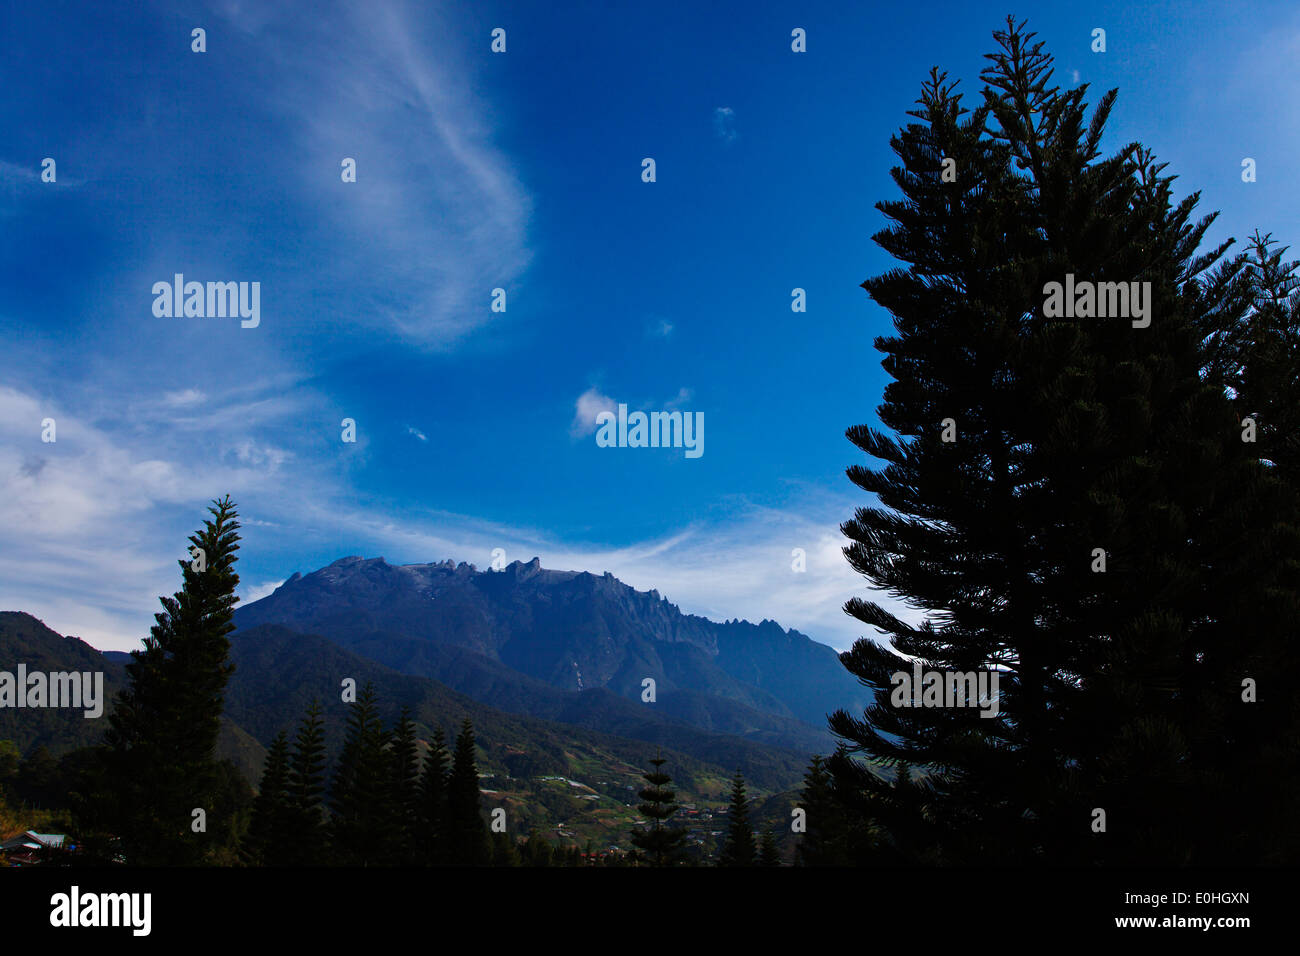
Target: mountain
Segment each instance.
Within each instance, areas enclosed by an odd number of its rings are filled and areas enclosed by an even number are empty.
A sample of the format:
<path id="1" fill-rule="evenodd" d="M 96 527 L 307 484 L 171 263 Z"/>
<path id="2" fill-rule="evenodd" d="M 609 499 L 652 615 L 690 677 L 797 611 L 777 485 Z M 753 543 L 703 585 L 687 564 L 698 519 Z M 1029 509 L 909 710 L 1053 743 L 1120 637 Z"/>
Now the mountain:
<path id="1" fill-rule="evenodd" d="M 464 717 L 472 720 L 489 769 L 504 771 L 526 765 L 536 772 L 563 774 L 572 771 L 573 754 L 580 750 L 597 750 L 614 754 L 627 763 L 643 768 L 658 746 L 673 754 L 678 763 L 706 775 L 726 775 L 737 767 L 767 790 L 785 785 L 801 776 L 807 757 L 724 734 L 709 734 L 682 723 L 664 720 L 651 741 L 623 739 L 610 730 L 598 731 L 556 721 L 508 713 L 452 690 L 436 680 L 404 674 L 356 654 L 323 637 L 298 633 L 277 625 L 266 625 L 237 632 L 232 638 L 230 659 L 237 669 L 226 694 L 226 711 L 230 718 L 265 744 L 281 729 L 291 729 L 312 699 L 321 700 L 330 750 L 342 744 L 347 705 L 341 704 L 341 684 L 350 677 L 359 688 L 371 682 L 379 699 L 379 713 L 390 724 L 403 706 L 410 708 L 416 723 L 428 731 L 440 726 L 452 738 Z M 614 696 L 605 690 L 588 691 L 610 701 Z M 693 758 L 687 754 L 706 753 L 709 759 Z M 528 759 L 512 760 L 511 753 Z"/>
<path id="2" fill-rule="evenodd" d="M 626 739 L 618 731 L 625 702 L 604 688 L 583 692 L 591 701 L 582 712 L 606 717 L 600 730 L 572 724 L 561 710 L 552 721 L 508 713 L 452 690 L 436 680 L 404 674 L 356 654 L 322 637 L 297 633 L 281 626 L 259 626 L 232 634 L 229 658 L 235 669 L 227 688 L 218 756 L 233 759 L 254 785 L 259 780 L 266 746 L 280 729 L 292 729 L 312 699 L 322 701 L 331 751 L 341 745 L 346 715 L 339 688 L 344 677 L 375 685 L 381 714 L 390 721 L 407 705 L 428 732 L 440 725 L 451 737 L 466 716 L 474 722 L 480 744 L 488 753 L 530 755 L 524 763 L 557 773 L 571 770 L 572 752 L 583 747 L 618 755 L 618 760 L 644 770 L 645 762 L 661 746 L 685 767 L 724 780 L 738 767 L 760 787 L 776 789 L 800 777 L 807 756 L 724 733 L 705 732 L 684 722 L 661 717 L 653 723 L 636 724 L 644 739 Z M 103 654 L 77 638 L 61 636 L 33 616 L 19 612 L 0 612 L 0 670 L 13 670 L 22 662 L 30 672 L 87 671 L 104 673 L 104 717 L 86 720 L 82 710 L 63 708 L 0 708 L 0 738 L 14 741 L 24 755 L 44 745 L 55 756 L 100 743 L 117 693 L 126 681 L 122 652 Z M 520 762 L 500 758 L 498 770 Z"/>
<path id="3" fill-rule="evenodd" d="M 103 714 L 97 718 L 85 718 L 83 710 L 51 707 L 35 708 L 0 708 L 0 739 L 13 741 L 24 756 L 44 746 L 55 758 L 74 750 L 101 743 L 117 693 L 126 683 L 125 666 L 131 655 L 119 652 L 102 653 L 76 637 L 63 637 L 26 612 L 0 612 L 0 669 L 14 674 L 19 663 L 26 665 L 27 672 L 103 672 Z M 224 715 L 218 738 L 217 757 L 230 760 L 256 785 L 265 755 L 264 746 Z"/>
<path id="4" fill-rule="evenodd" d="M 861 708 L 864 694 L 831 649 L 774 623 L 716 622 L 683 613 L 656 592 L 638 592 L 611 576 L 541 569 L 538 559 L 491 573 L 453 562 L 400 567 L 352 556 L 307 575 L 296 574 L 267 598 L 236 609 L 230 654 L 235 670 L 227 689 L 219 754 L 234 760 L 251 783 L 259 781 L 266 747 L 277 732 L 294 728 L 311 699 L 323 703 L 329 752 L 341 747 L 346 710 L 339 693 L 344 678 L 375 685 L 383 717 L 391 724 L 402 707 L 410 708 L 422 740 L 440 727 L 452 737 L 464 717 L 475 723 L 486 804 L 507 807 L 512 826 L 551 828 L 567 839 L 619 842 L 636 819 L 636 792 L 649 759 L 662 751 L 681 797 L 705 810 L 725 804 L 732 773 L 740 768 L 757 797 L 797 788 L 810 754 L 832 749 L 824 714 L 839 707 Z M 64 638 L 25 613 L 0 613 L 0 670 L 24 661 L 32 670 L 103 670 L 107 703 L 124 682 L 128 654 L 99 652 L 75 638 Z M 25 754 L 43 744 L 56 755 L 98 742 L 106 723 L 68 711 L 0 710 L 0 738 L 14 739 Z M 656 681 L 655 701 L 641 699 L 645 677 Z"/>
<path id="5" fill-rule="evenodd" d="M 578 844 L 625 845 L 628 831 L 638 819 L 636 791 L 644 784 L 640 777 L 656 754 L 665 757 L 682 800 L 712 806 L 724 805 L 731 775 L 738 767 L 759 793 L 782 792 L 798 784 L 808 756 L 730 735 L 708 733 L 680 722 L 663 719 L 653 726 L 642 725 L 643 739 L 627 739 L 613 720 L 599 730 L 558 721 L 507 713 L 452 690 L 436 680 L 400 673 L 319 636 L 298 633 L 277 625 L 263 625 L 233 634 L 230 657 L 236 668 L 226 695 L 226 714 L 265 745 L 279 729 L 291 729 L 313 698 L 322 702 L 328 754 L 334 759 L 343 741 L 347 707 L 339 694 L 344 678 L 374 686 L 384 722 L 391 725 L 403 707 L 410 709 L 419 738 L 427 740 L 434 728 L 442 728 L 451 741 L 464 718 L 472 720 L 479 749 L 480 786 L 485 808 L 506 807 L 510 831 L 519 835 L 532 827 Z M 581 694 L 597 699 L 592 712 L 629 703 L 599 687 Z"/>
<path id="6" fill-rule="evenodd" d="M 55 757 L 75 748 L 97 744 L 106 726 L 113 699 L 123 684 L 126 671 L 121 663 L 106 660 L 99 651 L 77 638 L 61 636 L 29 614 L 18 612 L 0 612 L 0 671 L 14 673 L 21 662 L 29 673 L 72 672 L 103 673 L 103 716 L 87 719 L 82 709 L 45 707 L 37 708 L 0 708 L 0 738 L 14 741 L 24 755 L 44 745 Z"/>
<path id="7" fill-rule="evenodd" d="M 857 711 L 866 705 L 866 695 L 832 649 L 771 621 L 719 623 L 683 613 L 655 591 L 639 592 L 610 575 L 542 569 L 537 558 L 493 572 L 450 562 L 395 567 L 381 558 L 346 557 L 306 576 L 296 573 L 268 597 L 236 609 L 235 620 L 240 629 L 271 623 L 323 636 L 359 654 L 409 674 L 431 677 L 493 706 L 584 726 L 604 726 L 613 719 L 622 733 L 640 738 L 663 717 L 805 753 L 830 750 L 834 743 L 825 727 L 827 713 L 841 707 Z M 657 682 L 654 705 L 641 702 L 645 677 Z M 604 688 L 613 698 L 587 693 L 594 688 Z"/>
<path id="8" fill-rule="evenodd" d="M 266 746 L 281 729 L 292 731 L 311 700 L 322 702 L 327 751 L 333 759 L 342 744 L 347 711 L 340 692 L 344 678 L 374 685 L 383 719 L 391 725 L 403 706 L 410 709 L 421 740 L 440 727 L 452 738 L 464 718 L 474 721 L 485 806 L 507 808 L 512 832 L 523 833 L 532 825 L 578 842 L 621 843 L 637 818 L 635 793 L 651 757 L 663 753 L 683 800 L 699 801 L 701 806 L 724 804 L 731 774 L 739 767 L 760 794 L 787 790 L 800 780 L 807 757 L 728 734 L 711 734 L 679 721 L 662 718 L 652 727 L 642 726 L 646 739 L 631 740 L 610 732 L 618 722 L 615 715 L 603 731 L 503 712 L 428 678 L 408 675 L 360 656 L 325 638 L 270 625 L 240 630 L 231 637 L 230 660 L 236 667 L 227 688 L 218 756 L 232 759 L 254 787 L 260 779 Z M 76 638 L 63 637 L 26 613 L 0 612 L 0 671 L 25 663 L 29 671 L 103 671 L 107 714 L 125 678 L 123 653 L 103 654 Z M 25 756 L 43 745 L 55 756 L 101 742 L 105 719 L 84 719 L 80 710 L 1 708 L 0 739 L 13 740 Z M 602 687 L 581 693 L 594 699 L 589 712 L 615 714 L 628 703 Z"/>

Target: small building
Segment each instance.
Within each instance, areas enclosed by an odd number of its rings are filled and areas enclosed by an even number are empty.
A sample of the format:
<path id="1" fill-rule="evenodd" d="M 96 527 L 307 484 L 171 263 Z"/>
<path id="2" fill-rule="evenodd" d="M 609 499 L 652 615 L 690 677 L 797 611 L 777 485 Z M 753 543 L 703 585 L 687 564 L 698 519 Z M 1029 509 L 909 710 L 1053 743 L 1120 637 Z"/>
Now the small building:
<path id="1" fill-rule="evenodd" d="M 46 850 L 57 850 L 63 848 L 67 837 L 63 834 L 44 834 L 33 831 L 26 832 L 0 844 L 0 855 L 11 865 L 30 865 L 39 863 Z"/>

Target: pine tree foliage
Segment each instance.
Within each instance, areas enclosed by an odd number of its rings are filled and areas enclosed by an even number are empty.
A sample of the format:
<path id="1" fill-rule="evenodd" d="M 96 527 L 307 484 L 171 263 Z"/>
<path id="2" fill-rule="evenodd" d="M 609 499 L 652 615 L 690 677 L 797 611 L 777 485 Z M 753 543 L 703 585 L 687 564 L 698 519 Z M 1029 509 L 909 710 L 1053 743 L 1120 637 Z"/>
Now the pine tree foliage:
<path id="1" fill-rule="evenodd" d="M 782 865 L 781 859 L 774 832 L 770 825 L 765 827 L 761 836 L 758 857 L 759 865 L 765 867 L 777 867 Z"/>
<path id="2" fill-rule="evenodd" d="M 419 765 L 415 726 L 408 709 L 403 707 L 392 735 L 391 756 L 391 801 L 394 817 L 393 824 L 397 840 L 398 862 L 413 866 L 418 860 L 417 849 L 420 835 L 419 818 Z"/>
<path id="3" fill-rule="evenodd" d="M 1207 330 L 1229 327 L 1242 306 L 1240 264 L 1222 260 L 1227 244 L 1197 252 L 1213 216 L 1193 219 L 1197 194 L 1175 203 L 1164 167 L 1136 142 L 1104 157 L 1099 144 L 1117 93 L 1107 92 L 1088 115 L 1085 84 L 1067 91 L 1052 85 L 1052 61 L 1032 35 L 1009 19 L 985 70 L 981 101 L 968 111 L 947 75 L 932 71 L 909 125 L 890 141 L 902 164 L 892 174 L 904 198 L 878 204 L 892 224 L 874 239 L 905 265 L 862 283 L 874 301 L 893 315 L 895 333 L 876 340 L 891 380 L 877 415 L 891 434 L 864 424 L 848 429 L 849 440 L 884 468 L 850 467 L 849 479 L 879 501 L 844 524 L 849 562 L 875 585 L 926 614 L 912 625 L 877 603 L 854 598 L 845 610 L 886 637 L 860 640 L 841 659 L 877 696 L 862 718 L 837 711 L 830 726 L 849 745 L 827 763 L 859 837 L 881 831 L 887 852 L 922 862 L 1187 862 L 1214 857 L 1238 823 L 1204 826 L 1203 801 L 1223 796 L 1239 735 L 1241 677 L 1279 619 L 1277 593 L 1295 591 L 1293 566 L 1265 558 L 1294 552 L 1285 496 L 1243 444 L 1227 396 L 1201 377 Z M 917 662 L 928 672 L 998 672 L 997 716 L 974 707 L 896 705 L 893 677 Z M 1048 284 L 1077 281 L 1101 289 L 1150 283 L 1145 327 L 1134 314 L 1070 318 L 1046 314 Z M 1090 827 L 1094 808 L 1108 810 L 1108 836 Z M 882 776 L 859 757 L 881 766 L 908 771 Z M 945 158 L 955 160 L 956 180 L 944 181 Z"/>
<path id="4" fill-rule="evenodd" d="M 247 859 L 252 863 L 269 866 L 283 865 L 286 861 L 284 855 L 285 825 L 287 821 L 290 799 L 288 791 L 289 761 L 287 736 L 282 730 L 273 740 L 267 755 L 258 794 L 254 802 L 250 827 L 245 843 Z"/>
<path id="5" fill-rule="evenodd" d="M 1248 250 L 1238 259 L 1244 266 L 1238 286 L 1247 299 L 1248 307 L 1224 328 L 1220 323 L 1211 323 L 1207 331 L 1207 377 L 1215 384 L 1228 388 L 1241 421 L 1252 420 L 1255 433 L 1252 439 L 1259 457 L 1274 465 L 1288 482 L 1300 485 L 1300 364 L 1300 277 L 1296 275 L 1300 262 L 1284 259 L 1289 248 L 1278 245 L 1271 235 L 1255 232 L 1249 241 Z"/>
<path id="6" fill-rule="evenodd" d="M 230 837 L 231 822 L 220 810 L 223 775 L 214 756 L 228 679 L 234 668 L 227 660 L 238 576 L 234 569 L 239 538 L 236 506 L 228 497 L 213 503 L 202 528 L 190 536 L 191 551 L 180 562 L 182 590 L 160 600 L 163 607 L 142 649 L 133 652 L 127 668 L 128 686 L 119 693 L 106 736 L 105 828 L 119 837 L 121 857 L 136 865 L 191 865 L 202 862 Z M 195 832 L 193 810 L 206 813 L 206 830 Z"/>
<path id="7" fill-rule="evenodd" d="M 757 851 L 754 832 L 750 819 L 748 800 L 744 780 L 742 775 L 738 769 L 734 778 L 728 813 L 728 826 L 719 855 L 718 865 L 725 867 L 747 867 L 756 865 Z"/>
<path id="8" fill-rule="evenodd" d="M 1227 861 L 1286 863 L 1300 855 L 1300 823 L 1292 810 L 1300 801 L 1300 701 L 1286 677 L 1300 670 L 1299 600 L 1296 593 L 1297 549 L 1287 543 L 1300 534 L 1296 505 L 1300 500 L 1300 291 L 1299 262 L 1285 260 L 1288 249 L 1256 230 L 1241 259 L 1246 264 L 1241 284 L 1248 304 L 1244 316 L 1229 325 L 1211 325 L 1206 340 L 1206 377 L 1231 397 L 1244 443 L 1266 466 L 1286 505 L 1275 507 L 1274 533 L 1243 554 L 1242 575 L 1252 574 L 1260 560 L 1278 571 L 1263 578 L 1268 589 L 1260 605 L 1273 611 L 1270 619 L 1259 621 L 1252 630 L 1224 637 L 1249 646 L 1236 676 L 1251 684 L 1252 705 L 1232 708 L 1222 747 L 1224 764 L 1219 797 L 1220 812 L 1239 821 L 1238 831 L 1224 842 L 1237 850 Z"/>
<path id="9" fill-rule="evenodd" d="M 641 815 L 648 823 L 648 828 L 633 832 L 631 841 L 645 860 L 655 866 L 669 866 L 681 863 L 686 858 L 683 846 L 686 836 L 685 828 L 671 826 L 669 822 L 678 809 L 675 792 L 668 786 L 673 778 L 662 770 L 665 759 L 660 755 L 650 760 L 653 769 L 642 775 L 647 784 L 638 794 L 642 801 L 638 808 Z"/>
<path id="10" fill-rule="evenodd" d="M 331 840 L 336 865 L 363 866 L 383 865 L 389 862 L 397 836 L 393 831 L 393 812 L 391 778 L 391 760 L 387 750 L 390 736 L 380 718 L 373 686 L 366 684 L 356 701 L 350 705 L 345 740 L 338 760 L 331 797 L 332 801 Z"/>
<path id="11" fill-rule="evenodd" d="M 805 776 L 799 806 L 804 812 L 804 831 L 799 840 L 795 858 L 797 863 L 804 866 L 845 866 L 858 862 L 853 855 L 855 844 L 849 839 L 846 814 L 833 787 L 833 778 L 826 768 L 826 760 L 820 755 L 814 755 Z"/>
<path id="12" fill-rule="evenodd" d="M 326 835 L 323 814 L 326 760 L 322 710 L 318 701 L 312 701 L 297 730 L 289 758 L 286 789 L 288 804 L 284 827 L 284 864 L 289 865 L 317 865 L 323 862 L 326 845 Z"/>
<path id="13" fill-rule="evenodd" d="M 481 812 L 479 784 L 472 723 L 466 717 L 455 743 L 451 771 L 447 785 L 447 813 L 444 833 L 447 850 L 446 862 L 456 865 L 481 865 L 487 862 L 489 851 L 487 829 Z"/>
<path id="14" fill-rule="evenodd" d="M 509 834 L 502 832 L 492 832 L 490 836 L 490 861 L 492 866 L 499 867 L 517 867 L 522 865 L 522 860 L 514 839 Z"/>
<path id="15" fill-rule="evenodd" d="M 549 867 L 557 864 L 555 847 L 532 827 L 529 831 L 523 843 L 519 856 L 522 865 L 532 867 Z"/>
<path id="16" fill-rule="evenodd" d="M 445 733 L 438 727 L 434 732 L 420 778 L 418 816 L 419 827 L 418 846 L 421 862 L 428 866 L 445 862 L 446 852 L 447 795 L 448 775 L 446 743 Z"/>

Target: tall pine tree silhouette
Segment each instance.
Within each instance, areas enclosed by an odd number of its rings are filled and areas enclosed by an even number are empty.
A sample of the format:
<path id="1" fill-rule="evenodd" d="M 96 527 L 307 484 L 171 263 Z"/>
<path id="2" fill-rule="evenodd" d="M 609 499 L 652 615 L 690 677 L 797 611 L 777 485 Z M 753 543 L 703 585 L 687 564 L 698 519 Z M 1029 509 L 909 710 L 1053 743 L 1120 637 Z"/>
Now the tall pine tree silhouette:
<path id="1" fill-rule="evenodd" d="M 446 825 L 444 833 L 447 850 L 446 862 L 457 865 L 483 865 L 488 861 L 489 847 L 486 828 L 481 811 L 478 775 L 475 752 L 475 741 L 472 724 L 466 717 L 455 744 L 451 773 L 447 785 L 448 795 Z"/>
<path id="2" fill-rule="evenodd" d="M 418 822 L 419 800 L 419 766 L 415 727 L 408 708 L 403 707 L 392 736 L 391 757 L 391 800 L 394 816 L 394 829 L 398 839 L 396 850 L 397 860 L 406 865 L 415 865 L 419 859 L 418 849 L 420 834 Z"/>
<path id="3" fill-rule="evenodd" d="M 1244 265 L 1241 286 L 1250 306 L 1226 328 L 1212 328 L 1207 367 L 1211 382 L 1232 389 L 1233 403 L 1243 424 L 1243 439 L 1254 445 L 1259 457 L 1273 464 L 1286 481 L 1300 485 L 1300 278 L 1295 274 L 1300 263 L 1284 259 L 1289 249 L 1256 230 L 1242 259 Z"/>
<path id="4" fill-rule="evenodd" d="M 284 839 L 286 865 L 319 865 L 325 861 L 326 839 L 322 805 L 325 786 L 325 768 L 326 762 L 322 714 L 319 702 L 312 700 L 297 730 L 289 759 L 286 789 L 288 799 Z"/>
<path id="5" fill-rule="evenodd" d="M 251 822 L 244 846 L 246 858 L 250 863 L 267 866 L 280 866 L 286 863 L 285 844 L 289 802 L 288 786 L 289 764 L 287 734 L 281 730 L 273 740 L 267 754 L 258 794 L 253 804 Z"/>
<path id="6" fill-rule="evenodd" d="M 420 862 L 425 865 L 436 865 L 446 862 L 447 846 L 446 834 L 447 818 L 447 797 L 448 773 L 445 734 L 441 728 L 436 728 L 425 760 L 419 784 L 419 803 L 418 808 L 419 840 L 418 845 Z"/>
<path id="7" fill-rule="evenodd" d="M 824 757 L 814 754 L 804 778 L 804 783 L 799 805 L 804 812 L 804 831 L 799 841 L 795 859 L 800 866 L 845 866 L 859 861 L 856 855 L 860 850 L 850 838 L 845 813 L 834 792 L 832 776 L 826 770 Z"/>
<path id="8" fill-rule="evenodd" d="M 383 865 L 390 862 L 394 845 L 391 773 L 391 760 L 387 750 L 389 736 L 380 719 L 374 688 L 368 682 L 355 702 L 350 705 L 345 741 L 338 760 L 332 791 L 331 842 L 334 862 L 340 865 L 363 866 Z"/>
<path id="9" fill-rule="evenodd" d="M 757 850 L 754 831 L 749 816 L 749 807 L 745 784 L 741 773 L 738 769 L 734 778 L 728 813 L 728 826 L 719 855 L 718 865 L 724 867 L 747 867 L 756 865 Z"/>
<path id="10" fill-rule="evenodd" d="M 107 729 L 103 791 L 105 827 L 120 840 L 120 855 L 135 865 L 191 865 L 203 862 L 213 850 L 226 842 L 233 823 L 219 812 L 221 775 L 215 756 L 226 685 L 234 667 L 227 660 L 238 576 L 234 569 L 239 538 L 236 507 L 228 496 L 209 507 L 211 518 L 189 540 L 192 546 L 187 557 L 179 561 L 183 580 L 182 591 L 160 599 L 163 607 L 142 649 L 133 652 L 127 668 L 128 685 L 120 692 Z M 196 832 L 194 810 L 204 810 L 206 830 Z"/>
<path id="11" fill-rule="evenodd" d="M 1240 704 L 1238 684 L 1248 645 L 1232 633 L 1256 633 L 1271 618 L 1261 607 L 1289 572 L 1268 565 L 1281 498 L 1240 442 L 1227 397 L 1201 379 L 1203 333 L 1237 308 L 1232 268 L 1218 267 L 1226 245 L 1197 253 L 1212 216 L 1192 221 L 1196 195 L 1175 205 L 1164 169 L 1137 143 L 1101 159 L 1100 140 L 1116 94 L 1108 92 L 1088 117 L 1085 84 L 1065 92 L 1051 84 L 1052 60 L 1010 18 L 986 69 L 981 102 L 969 112 L 944 74 L 932 71 L 910 123 L 891 142 L 902 163 L 893 176 L 905 198 L 878 204 L 892 223 L 875 241 L 907 265 L 862 283 L 872 298 L 894 316 L 895 334 L 876 339 L 891 381 L 877 414 L 894 436 L 865 425 L 848 429 L 850 440 L 885 468 L 850 467 L 849 479 L 880 500 L 844 524 L 849 562 L 878 587 L 930 614 L 915 627 L 876 603 L 853 598 L 845 610 L 888 636 L 887 646 L 862 638 L 841 660 L 877 694 L 862 718 L 835 712 L 830 726 L 851 746 L 828 761 L 837 791 L 867 829 L 879 822 L 894 853 L 928 862 L 1185 862 L 1214 855 L 1226 830 L 1204 825 L 1199 803 L 1217 792 L 1227 717 Z M 894 694 L 894 674 L 911 673 L 914 659 L 928 672 L 998 672 L 997 715 L 973 707 L 919 706 Z M 1051 298 L 1079 282 L 1079 318 L 1057 311 Z M 856 758 L 862 753 L 886 767 L 911 766 L 907 775 L 876 775 Z M 1104 833 L 1094 827 L 1098 808 L 1108 816 Z"/>
<path id="12" fill-rule="evenodd" d="M 669 866 L 682 862 L 685 857 L 683 846 L 686 836 L 685 829 L 668 825 L 678 808 L 675 799 L 675 792 L 667 786 L 673 778 L 661 770 L 665 760 L 661 755 L 650 760 L 653 769 L 642 775 L 648 786 L 639 791 L 642 802 L 638 808 L 640 813 L 650 824 L 648 829 L 635 831 L 630 840 L 642 853 L 647 861 L 656 866 Z"/>
<path id="13" fill-rule="evenodd" d="M 1300 700 L 1283 677 L 1300 671 L 1300 598 L 1295 587 L 1279 581 L 1257 607 L 1270 615 L 1226 637 L 1234 646 L 1249 645 L 1238 661 L 1224 663 L 1242 684 L 1240 694 L 1252 700 L 1226 708 L 1224 733 L 1218 738 L 1223 785 L 1212 798 L 1221 816 L 1238 822 L 1237 832 L 1223 835 L 1226 862 L 1286 863 L 1300 855 L 1300 820 L 1286 808 L 1300 801 L 1300 713 Z M 1243 443 L 1265 464 L 1271 480 L 1281 489 L 1282 504 L 1275 505 L 1271 539 L 1255 539 L 1255 550 L 1242 555 L 1249 560 L 1260 550 L 1269 550 L 1273 567 L 1295 567 L 1297 548 L 1286 540 L 1300 534 L 1300 519 L 1294 506 L 1300 501 L 1300 290 L 1299 263 L 1285 260 L 1287 249 L 1256 230 L 1241 261 L 1244 266 L 1241 284 L 1248 306 L 1243 316 L 1211 317 L 1206 338 L 1206 377 L 1231 397 Z"/>

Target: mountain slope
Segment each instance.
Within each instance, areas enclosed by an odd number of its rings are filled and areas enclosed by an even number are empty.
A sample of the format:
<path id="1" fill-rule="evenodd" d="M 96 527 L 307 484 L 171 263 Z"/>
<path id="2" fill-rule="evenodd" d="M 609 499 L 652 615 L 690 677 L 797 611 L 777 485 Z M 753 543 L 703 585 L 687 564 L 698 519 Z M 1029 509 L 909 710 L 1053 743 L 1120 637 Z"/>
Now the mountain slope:
<path id="1" fill-rule="evenodd" d="M 409 675 L 433 678 L 453 689 L 508 712 L 554 720 L 644 740 L 656 739 L 652 730 L 665 721 L 682 721 L 704 731 L 733 734 L 755 741 L 807 753 L 828 749 L 826 732 L 791 718 L 775 715 L 738 703 L 687 689 L 660 693 L 653 704 L 620 696 L 605 688 L 565 691 L 514 670 L 500 662 L 472 650 L 386 632 L 377 632 L 335 642 L 359 655 Z"/>
<path id="2" fill-rule="evenodd" d="M 864 691 L 843 667 L 833 649 L 770 622 L 721 624 L 682 612 L 654 591 L 640 593 L 611 576 L 541 569 L 539 561 L 515 562 L 500 572 L 481 572 L 464 562 L 395 566 L 379 558 L 348 557 L 305 576 L 296 573 L 274 593 L 235 612 L 236 625 L 281 624 L 301 632 L 318 634 L 404 672 L 434 677 L 495 706 L 540 715 L 580 706 L 543 692 L 543 686 L 572 693 L 602 687 L 639 706 L 645 677 L 655 679 L 659 714 L 688 720 L 703 729 L 722 730 L 809 752 L 833 746 L 825 725 L 825 714 L 841 706 L 853 710 L 865 705 Z M 570 718 L 581 724 L 591 719 L 569 709 Z"/>
<path id="3" fill-rule="evenodd" d="M 470 718 L 487 759 L 486 768 L 504 772 L 516 761 L 508 755 L 525 755 L 535 773 L 568 773 L 575 750 L 616 755 L 620 761 L 643 768 L 659 746 L 668 751 L 683 772 L 724 777 L 737 766 L 763 789 L 778 789 L 801 777 L 806 757 L 725 734 L 708 734 L 683 723 L 663 719 L 645 740 L 619 738 L 616 717 L 601 731 L 550 720 L 507 713 L 452 690 L 435 680 L 403 674 L 353 653 L 326 638 L 297 633 L 276 624 L 238 631 L 232 638 L 231 659 L 237 668 L 225 698 L 228 715 L 265 745 L 281 729 L 291 729 L 312 699 L 321 700 L 330 750 L 341 745 L 346 714 L 340 691 L 343 679 L 352 678 L 360 689 L 367 681 L 375 686 L 381 715 L 390 723 L 405 705 L 425 732 L 439 726 L 452 737 L 464 718 Z M 603 702 L 614 711 L 623 703 L 610 692 L 595 689 L 597 711 Z"/>
<path id="4" fill-rule="evenodd" d="M 14 673 L 19 663 L 25 664 L 28 672 L 99 672 L 104 674 L 102 717 L 85 719 L 83 710 L 60 708 L 0 708 L 0 739 L 12 740 L 25 756 L 43 745 L 55 758 L 78 748 L 100 745 L 117 693 L 126 683 L 125 665 L 131 656 L 117 651 L 104 654 L 77 638 L 61 636 L 32 615 L 22 612 L 0 612 L 0 670 Z M 229 759 L 255 784 L 260 773 L 265 754 L 263 745 L 229 719 L 228 714 L 223 716 L 218 739 L 217 757 Z"/>
<path id="5" fill-rule="evenodd" d="M 357 655 L 322 637 L 299 634 L 277 625 L 243 630 L 231 636 L 230 659 L 236 667 L 227 688 L 218 756 L 233 759 L 254 785 L 259 780 L 266 746 L 280 729 L 293 730 L 311 699 L 321 700 L 331 752 L 341 746 L 347 706 L 341 703 L 341 681 L 347 677 L 376 686 L 382 716 L 391 723 L 402 706 L 409 706 L 426 733 L 439 726 L 453 736 L 463 718 L 472 719 L 489 768 L 505 773 L 512 765 L 560 775 L 570 771 L 577 755 L 604 755 L 617 764 L 643 769 L 660 746 L 688 776 L 724 780 L 737 766 L 760 787 L 777 790 L 800 778 L 805 756 L 725 734 L 708 734 L 684 723 L 662 718 L 639 741 L 617 737 L 626 701 L 601 688 L 587 693 L 593 702 L 583 712 L 606 717 L 601 731 L 568 724 L 562 708 L 553 721 L 509 714 L 456 692 L 432 679 L 406 675 Z M 0 708 L 0 739 L 13 740 L 24 755 L 44 745 L 57 757 L 71 750 L 100 743 L 115 696 L 126 680 L 122 653 L 106 656 L 78 639 L 61 636 L 27 613 L 0 611 L 0 670 L 14 671 L 21 661 L 31 671 L 88 671 L 104 673 L 105 717 L 85 720 L 82 711 L 56 708 Z"/>
<path id="6" fill-rule="evenodd" d="M 63 637 L 29 614 L 18 612 L 0 612 L 0 670 L 15 674 L 19 664 L 24 664 L 28 672 L 90 672 L 103 674 L 103 715 L 98 718 L 86 719 L 83 710 L 51 707 L 17 709 L 0 706 L 0 739 L 13 740 L 24 754 L 45 745 L 55 757 L 75 748 L 98 744 L 105 728 L 114 697 L 123 683 L 125 672 L 122 663 L 108 661 L 94 648 L 75 637 Z"/>

